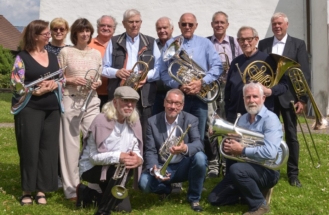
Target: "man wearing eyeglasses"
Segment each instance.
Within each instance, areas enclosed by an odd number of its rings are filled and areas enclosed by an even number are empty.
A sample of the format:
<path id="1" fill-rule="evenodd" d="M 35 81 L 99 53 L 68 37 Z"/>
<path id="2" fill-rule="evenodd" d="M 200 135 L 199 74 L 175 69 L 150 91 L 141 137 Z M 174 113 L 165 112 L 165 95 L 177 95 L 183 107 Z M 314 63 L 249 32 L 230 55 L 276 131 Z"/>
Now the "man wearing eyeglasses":
<path id="1" fill-rule="evenodd" d="M 208 108 L 206 103 L 197 98 L 195 94 L 199 93 L 202 87 L 213 82 L 218 79 L 223 70 L 218 54 L 213 45 L 208 39 L 193 34 L 198 25 L 195 15 L 191 13 L 185 13 L 180 17 L 179 26 L 181 34 L 184 38 L 182 45 L 182 49 L 186 51 L 190 58 L 202 68 L 206 75 L 201 79 L 192 81 L 187 84 L 181 84 L 169 76 L 168 72 L 168 68 L 174 59 L 170 59 L 168 62 L 161 61 L 160 75 L 163 82 L 171 88 L 178 88 L 186 94 L 185 105 L 183 110 L 199 118 L 199 125 L 198 127 L 202 141 L 204 138 Z M 167 50 L 168 46 L 177 38 L 173 38 L 167 42 L 163 50 Z M 179 67 L 172 67 L 172 72 L 175 76 Z"/>
<path id="2" fill-rule="evenodd" d="M 154 59 L 149 62 L 149 70 L 147 74 L 147 78 L 139 83 L 140 90 L 138 90 L 141 98 L 138 102 L 136 106 L 140 114 L 143 132 L 143 139 L 145 136 L 145 129 L 147 125 L 147 120 L 152 114 L 152 107 L 154 103 L 156 91 L 156 81 L 159 76 L 158 70 L 153 69 L 158 67 L 159 61 L 161 55 L 154 38 L 145 35 L 140 32 L 142 21 L 141 15 L 139 11 L 134 9 L 129 9 L 124 12 L 122 24 L 126 30 L 123 34 L 112 37 L 111 41 L 108 45 L 103 60 L 103 68 L 102 75 L 109 78 L 108 89 L 108 99 L 112 101 L 114 90 L 129 77 L 132 72 L 139 72 L 136 66 L 135 71 L 131 71 L 137 61 L 143 61 L 147 62 L 150 60 L 150 56 L 153 55 Z"/>
<path id="3" fill-rule="evenodd" d="M 182 111 L 184 106 L 184 94 L 178 89 L 172 89 L 167 92 L 164 102 L 165 111 L 153 116 L 148 119 L 148 125 L 146 135 L 146 142 L 144 142 L 144 162 L 143 171 L 139 183 L 141 190 L 147 193 L 158 193 L 163 200 L 172 192 L 172 183 L 177 183 L 187 181 L 189 182 L 187 196 L 193 210 L 199 212 L 203 210 L 199 203 L 204 182 L 207 164 L 207 158 L 203 151 L 203 145 L 200 139 L 200 135 L 198 129 L 198 118 L 186 112 Z M 180 145 L 174 145 L 168 144 L 164 152 L 166 153 L 160 153 L 160 149 L 163 145 L 168 143 L 174 137 L 179 138 L 183 136 L 182 133 L 186 132 L 189 125 L 191 126 L 187 133 L 184 137 Z M 164 164 L 167 160 L 167 156 L 160 156 L 164 154 L 173 154 L 174 156 L 166 169 L 166 173 L 162 178 L 155 174 Z M 176 127 L 179 126 L 183 131 Z"/>
<path id="4" fill-rule="evenodd" d="M 275 74 L 276 68 L 276 63 L 272 57 L 265 53 L 258 51 L 256 47 L 259 39 L 257 31 L 253 28 L 248 26 L 244 26 L 239 29 L 237 35 L 237 39 L 242 50 L 243 54 L 235 58 L 232 62 L 228 73 L 226 85 L 225 90 L 225 107 L 226 119 L 230 122 L 234 123 L 238 113 L 245 114 L 246 110 L 243 103 L 242 88 L 244 84 L 242 80 L 243 73 L 246 74 L 246 80 L 252 80 L 250 74 L 244 73 L 247 66 L 251 63 L 255 61 L 263 61 L 268 64 L 270 68 L 266 66 L 260 67 L 264 64 L 255 64 L 259 68 L 253 73 L 260 75 L 263 71 L 264 67 L 266 70 L 263 75 L 270 74 L 269 70 L 272 69 Z M 288 88 L 287 84 L 287 80 L 284 76 L 278 84 L 270 88 L 263 86 L 264 95 L 266 96 L 265 105 L 269 110 L 274 111 L 274 96 L 279 96 L 286 92 Z M 229 168 L 227 165 L 227 169 Z"/>
<path id="5" fill-rule="evenodd" d="M 108 44 L 114 33 L 116 28 L 117 23 L 114 17 L 108 15 L 104 15 L 98 19 L 97 22 L 97 31 L 98 35 L 94 38 L 92 39 L 90 44 L 88 45 L 91 47 L 97 49 L 101 54 L 104 58 L 104 54 Z M 102 85 L 96 90 L 99 98 L 101 100 L 100 107 L 100 111 L 102 107 L 108 100 L 108 91 L 107 93 L 108 78 L 103 76 L 102 77 Z"/>
<path id="6" fill-rule="evenodd" d="M 301 187 L 302 185 L 298 178 L 299 171 L 298 167 L 299 153 L 299 144 L 297 136 L 297 117 L 291 106 L 290 101 L 294 101 L 297 114 L 298 113 L 302 113 L 307 102 L 307 97 L 303 96 L 298 100 L 290 79 L 288 81 L 289 89 L 287 92 L 275 99 L 275 111 L 279 116 L 281 114 L 284 124 L 285 132 L 285 139 L 289 148 L 289 158 L 287 164 L 287 171 L 289 182 L 291 186 Z M 297 38 L 292 37 L 287 34 L 288 24 L 288 18 L 284 13 L 278 12 L 271 17 L 272 29 L 274 36 L 269 38 L 264 39 L 259 42 L 259 50 L 263 51 L 266 53 L 273 53 L 285 56 L 297 62 L 301 65 L 301 69 L 307 82 L 310 83 L 310 72 L 307 52 L 305 42 Z"/>

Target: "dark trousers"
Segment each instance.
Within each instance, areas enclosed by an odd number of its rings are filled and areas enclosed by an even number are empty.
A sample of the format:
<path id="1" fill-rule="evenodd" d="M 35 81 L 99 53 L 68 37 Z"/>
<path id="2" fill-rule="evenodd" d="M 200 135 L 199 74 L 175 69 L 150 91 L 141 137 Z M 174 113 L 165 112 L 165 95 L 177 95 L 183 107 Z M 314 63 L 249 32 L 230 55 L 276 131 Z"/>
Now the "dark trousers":
<path id="1" fill-rule="evenodd" d="M 15 130 L 18 152 L 20 159 L 21 187 L 23 191 L 31 192 L 36 191 L 46 192 L 55 191 L 58 189 L 57 179 L 58 171 L 59 139 L 60 110 L 38 110 L 26 107 L 15 116 L 14 115 L 15 123 Z"/>
<path id="2" fill-rule="evenodd" d="M 275 113 L 279 116 L 281 112 L 281 115 L 284 123 L 285 139 L 286 142 L 289 149 L 289 157 L 287 163 L 287 174 L 289 178 L 292 177 L 298 177 L 299 169 L 298 170 L 299 154 L 299 144 L 297 136 L 297 117 L 292 108 L 283 108 L 278 100 L 276 100 Z"/>
<path id="3" fill-rule="evenodd" d="M 240 199 L 245 200 L 249 206 L 250 211 L 255 211 L 264 203 L 265 199 L 262 193 L 263 190 L 269 189 L 273 187 L 278 181 L 280 175 L 278 171 L 270 170 L 259 165 L 248 163 L 236 162 L 229 167 L 228 171 L 223 179 L 211 192 L 208 197 L 208 201 L 213 205 L 219 206 L 223 205 L 227 205 L 239 203 Z"/>
<path id="4" fill-rule="evenodd" d="M 100 181 L 100 177 L 102 169 L 102 166 L 94 166 L 93 168 L 83 173 L 81 177 L 84 180 L 91 183 L 95 183 L 99 184 L 103 194 L 97 210 L 96 214 L 110 214 L 111 211 L 116 210 L 128 212 L 131 212 L 131 207 L 130 203 L 129 196 L 123 200 L 118 199 L 113 196 L 111 192 L 112 187 L 116 185 L 119 185 L 122 181 L 123 177 L 117 180 L 113 180 L 112 178 L 117 167 L 113 166 L 109 166 L 107 173 L 107 176 L 105 181 Z M 126 184 L 128 180 L 129 179 L 124 183 Z M 131 175 L 132 171 L 130 171 Z M 91 191 L 90 194 L 92 194 Z"/>
<path id="5" fill-rule="evenodd" d="M 146 142 L 146 131 L 148 124 L 147 120 L 152 116 L 152 112 L 153 106 L 149 106 L 145 107 L 142 106 L 141 100 L 139 100 L 136 106 L 140 116 L 140 120 L 142 128 L 143 143 L 144 142 Z"/>
<path id="6" fill-rule="evenodd" d="M 102 110 L 103 105 L 109 101 L 108 99 L 108 95 L 98 95 L 98 97 L 100 100 L 100 107 L 99 105 L 100 109 L 100 113 Z"/>
<path id="7" fill-rule="evenodd" d="M 155 115 L 159 113 L 164 111 L 165 110 L 164 107 L 164 101 L 166 94 L 166 92 L 157 92 L 156 95 L 155 100 L 152 111 L 152 115 Z"/>

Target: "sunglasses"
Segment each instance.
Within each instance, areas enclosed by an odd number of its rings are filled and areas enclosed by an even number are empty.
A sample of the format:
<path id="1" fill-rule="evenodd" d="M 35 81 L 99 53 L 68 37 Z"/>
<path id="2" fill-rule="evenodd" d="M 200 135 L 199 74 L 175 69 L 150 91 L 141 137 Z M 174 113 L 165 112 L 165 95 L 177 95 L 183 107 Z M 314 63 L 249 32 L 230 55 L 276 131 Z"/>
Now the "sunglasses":
<path id="1" fill-rule="evenodd" d="M 63 28 L 53 28 L 52 31 L 57 32 L 58 32 L 58 30 L 61 32 L 63 32 L 67 29 Z"/>
<path id="2" fill-rule="evenodd" d="M 188 27 L 192 28 L 194 25 L 194 23 L 181 23 L 182 27 L 186 27 L 188 24 Z"/>

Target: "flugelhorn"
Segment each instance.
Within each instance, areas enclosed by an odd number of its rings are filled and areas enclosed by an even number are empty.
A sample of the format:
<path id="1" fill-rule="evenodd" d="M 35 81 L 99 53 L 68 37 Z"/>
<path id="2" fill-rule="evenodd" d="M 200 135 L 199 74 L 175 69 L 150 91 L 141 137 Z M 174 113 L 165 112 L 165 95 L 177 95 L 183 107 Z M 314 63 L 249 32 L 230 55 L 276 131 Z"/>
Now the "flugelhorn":
<path id="1" fill-rule="evenodd" d="M 136 62 L 131 70 L 132 70 L 131 74 L 130 75 L 127 79 L 122 81 L 122 85 L 121 83 L 120 86 L 129 86 L 136 90 L 138 89 L 139 83 L 145 79 L 148 73 L 149 69 L 149 63 L 153 60 L 154 56 L 152 55 L 141 55 L 140 58 L 140 60 Z M 144 57 L 149 56 L 150 58 L 148 62 L 143 61 L 142 58 L 146 58 Z M 135 72 L 135 69 L 138 69 L 138 72 Z"/>
<path id="2" fill-rule="evenodd" d="M 58 70 L 52 73 L 48 73 L 46 74 L 42 77 L 26 85 L 25 86 L 23 82 L 18 81 L 15 86 L 15 91 L 20 95 L 24 95 L 28 92 L 30 88 L 34 88 L 34 90 L 36 90 L 40 88 L 36 86 L 43 81 L 50 79 L 58 75 L 58 78 L 54 79 L 54 81 L 60 81 L 64 79 L 63 73 L 64 69 L 68 66 L 65 66 L 65 67 Z M 17 80 L 19 80 L 18 78 Z"/>
<path id="3" fill-rule="evenodd" d="M 169 149 L 173 146 L 179 146 L 182 141 L 183 141 L 185 136 L 188 132 L 191 126 L 191 124 L 190 123 L 184 133 L 181 127 L 177 125 L 172 129 L 168 137 L 159 150 L 159 153 L 162 160 L 166 160 L 162 167 L 161 168 L 154 171 L 154 174 L 160 178 L 161 179 L 165 178 L 166 176 L 166 171 L 168 166 L 172 159 L 174 155 L 170 153 Z M 176 131 L 176 128 L 180 129 L 181 135 L 180 137 L 176 137 L 175 134 L 172 133 Z"/>
<path id="4" fill-rule="evenodd" d="M 280 147 L 277 154 L 276 159 L 272 160 L 259 160 L 253 159 L 246 157 L 236 156 L 230 155 L 225 153 L 223 149 L 223 144 L 226 138 L 231 138 L 238 139 L 240 143 L 247 147 L 255 147 L 259 146 L 264 145 L 264 136 L 263 134 L 246 129 L 236 126 L 238 119 L 236 121 L 234 125 L 215 115 L 212 120 L 213 130 L 213 134 L 210 139 L 212 141 L 219 136 L 225 136 L 222 141 L 219 148 L 221 153 L 225 158 L 242 162 L 247 162 L 257 164 L 269 169 L 276 170 L 280 169 L 283 165 L 287 162 L 289 154 L 289 150 L 287 145 L 283 139 L 280 143 Z"/>
<path id="5" fill-rule="evenodd" d="M 168 73 L 174 80 L 183 85 L 188 84 L 195 80 L 201 80 L 206 75 L 202 68 L 195 62 L 191 58 L 186 51 L 182 49 L 182 45 L 184 40 L 184 36 L 179 36 L 170 44 L 166 50 L 163 55 L 163 61 L 168 61 L 173 59 L 168 68 Z M 219 95 L 219 88 L 220 84 L 218 80 L 213 82 L 202 87 L 199 93 L 196 94 L 197 97 L 204 102 L 207 103 L 213 102 Z M 173 73 L 172 68 L 174 64 L 180 65 L 175 76 Z M 212 97 L 208 98 L 207 95 L 208 92 L 211 92 Z"/>
<path id="6" fill-rule="evenodd" d="M 117 180 L 123 177 L 123 178 L 120 184 L 112 187 L 111 192 L 114 197 L 118 199 L 123 199 L 127 197 L 128 195 L 128 191 L 126 187 L 124 186 L 126 182 L 129 172 L 130 169 L 126 169 L 126 168 L 125 164 L 118 163 L 117 166 L 116 170 L 112 178 L 113 180 Z M 135 146 L 137 143 L 138 142 L 134 142 L 131 152 L 133 151 Z"/>

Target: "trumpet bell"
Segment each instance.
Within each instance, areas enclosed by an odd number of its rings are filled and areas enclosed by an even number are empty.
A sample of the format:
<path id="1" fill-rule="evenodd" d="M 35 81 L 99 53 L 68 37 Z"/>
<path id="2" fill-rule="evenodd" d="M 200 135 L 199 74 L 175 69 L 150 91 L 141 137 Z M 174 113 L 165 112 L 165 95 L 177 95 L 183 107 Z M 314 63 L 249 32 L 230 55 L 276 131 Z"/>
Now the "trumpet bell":
<path id="1" fill-rule="evenodd" d="M 111 190 L 112 195 L 116 198 L 119 199 L 125 199 L 128 195 L 128 191 L 125 187 L 120 185 L 115 185 L 117 186 L 113 186 Z"/>

